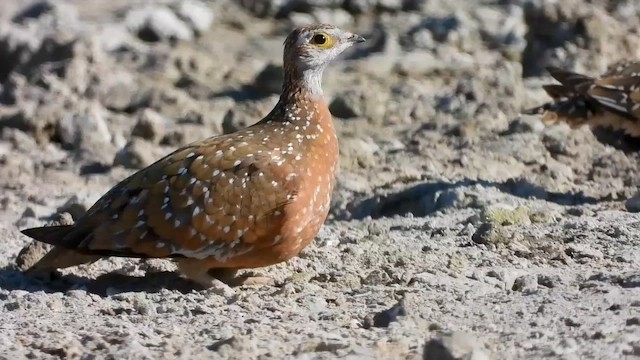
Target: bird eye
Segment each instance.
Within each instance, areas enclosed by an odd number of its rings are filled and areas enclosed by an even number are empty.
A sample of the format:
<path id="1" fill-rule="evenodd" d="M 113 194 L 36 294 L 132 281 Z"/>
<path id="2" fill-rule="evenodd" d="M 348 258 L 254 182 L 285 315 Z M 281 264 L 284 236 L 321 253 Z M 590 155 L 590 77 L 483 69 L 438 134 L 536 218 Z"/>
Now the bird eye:
<path id="1" fill-rule="evenodd" d="M 313 37 L 314 44 L 315 43 L 321 45 L 325 44 L 327 40 L 325 35 L 323 34 L 318 34 Z"/>
<path id="2" fill-rule="evenodd" d="M 327 49 L 331 47 L 333 44 L 333 38 L 329 35 L 325 33 L 317 33 L 311 38 L 310 43 L 319 47 L 323 49 Z"/>

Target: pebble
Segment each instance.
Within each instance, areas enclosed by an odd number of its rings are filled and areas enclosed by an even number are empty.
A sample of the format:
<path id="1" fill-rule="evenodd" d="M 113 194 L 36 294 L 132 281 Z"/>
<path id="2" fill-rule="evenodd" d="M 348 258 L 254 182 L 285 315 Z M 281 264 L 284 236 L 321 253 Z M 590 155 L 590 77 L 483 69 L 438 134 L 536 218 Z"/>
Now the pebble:
<path id="1" fill-rule="evenodd" d="M 58 23 L 60 26 L 72 29 L 78 25 L 78 10 L 71 4 L 65 1 L 46 0 L 33 2 L 14 15 L 12 21 L 19 24 L 25 24 L 30 21 L 37 20 L 47 17 L 52 18 L 54 23 Z"/>
<path id="2" fill-rule="evenodd" d="M 137 137 L 156 143 L 160 141 L 164 135 L 165 124 L 167 121 L 161 114 L 151 109 L 147 108 L 140 113 L 136 124 L 132 130 L 131 135 Z"/>
<path id="3" fill-rule="evenodd" d="M 109 129 L 105 121 L 104 115 L 100 109 L 94 106 L 85 113 L 71 113 L 63 115 L 60 119 L 57 125 L 57 134 L 64 148 L 69 149 L 88 149 L 93 148 L 102 144 L 106 144 L 110 143 L 112 137 Z"/>
<path id="4" fill-rule="evenodd" d="M 540 285 L 544 286 L 548 288 L 553 288 L 557 286 L 561 283 L 561 280 L 559 276 L 555 275 L 538 275 L 537 280 L 539 285 Z"/>
<path id="5" fill-rule="evenodd" d="M 259 93 L 263 95 L 280 94 L 282 87 L 283 80 L 284 76 L 284 71 L 283 66 L 269 63 L 258 73 L 253 83 L 254 87 Z"/>
<path id="6" fill-rule="evenodd" d="M 498 269 L 496 270 L 489 270 L 486 275 L 497 279 L 501 281 L 504 289 L 508 289 L 509 290 L 513 289 L 517 277 L 517 273 L 513 270 L 509 269 Z"/>
<path id="7" fill-rule="evenodd" d="M 153 163 L 158 158 L 157 149 L 153 144 L 145 140 L 137 138 L 133 138 L 124 148 L 117 152 L 113 161 L 113 166 L 122 166 L 131 169 L 141 169 Z"/>
<path id="8" fill-rule="evenodd" d="M 362 284 L 367 285 L 385 285 L 391 280 L 389 274 L 385 271 L 381 269 L 374 269 L 367 274 L 362 280 Z"/>
<path id="9" fill-rule="evenodd" d="M 626 325 L 629 326 L 640 326 L 640 317 L 633 317 L 626 320 Z"/>
<path id="10" fill-rule="evenodd" d="M 423 360 L 488 360 L 490 359 L 484 347 L 477 338 L 473 334 L 462 332 L 452 332 L 454 333 L 444 334 L 430 340 L 425 345 L 423 355 Z"/>
<path id="11" fill-rule="evenodd" d="M 636 273 L 627 274 L 622 280 L 621 282 L 621 286 L 625 288 L 639 288 L 640 286 L 640 272 L 636 272 Z"/>
<path id="12" fill-rule="evenodd" d="M 56 210 L 57 213 L 66 213 L 70 214 L 73 219 L 77 219 L 84 215 L 88 209 L 92 206 L 96 199 L 85 195 L 73 194 L 65 203 Z"/>
<path id="13" fill-rule="evenodd" d="M 480 225 L 472 236 L 472 241 L 478 244 L 486 245 L 491 244 L 508 244 L 512 239 L 505 233 L 504 229 L 500 226 L 495 225 L 489 222 L 485 222 Z"/>
<path id="14" fill-rule="evenodd" d="M 538 288 L 538 279 L 536 275 L 528 274 L 526 275 L 522 275 L 517 277 L 513 283 L 512 290 L 525 293 L 530 293 L 536 291 Z"/>
<path id="15" fill-rule="evenodd" d="M 578 244 L 574 243 L 569 245 L 566 250 L 567 255 L 568 255 L 575 259 L 603 259 L 603 254 L 600 250 L 594 249 L 589 246 L 585 244 Z"/>
<path id="16" fill-rule="evenodd" d="M 128 29 L 142 40 L 150 42 L 162 41 L 181 40 L 187 41 L 192 40 L 194 34 L 190 27 L 173 12 L 170 8 L 163 6 L 146 6 L 132 9 L 128 12 L 124 21 Z"/>
<path id="17" fill-rule="evenodd" d="M 363 327 L 366 329 L 374 327 L 382 327 L 387 328 L 393 322 L 398 321 L 398 316 L 407 316 L 407 310 L 405 307 L 404 301 L 401 301 L 394 305 L 390 308 L 379 312 L 370 314 L 366 316 L 363 323 Z"/>
<path id="18" fill-rule="evenodd" d="M 181 0 L 174 9 L 177 15 L 189 25 L 194 30 L 196 34 L 200 34 L 206 32 L 211 26 L 214 20 L 214 13 L 206 4 L 201 1 L 195 0 Z"/>
<path id="19" fill-rule="evenodd" d="M 636 193 L 635 195 L 629 198 L 625 201 L 625 208 L 630 212 L 637 213 L 635 212 L 640 212 L 640 193 Z"/>

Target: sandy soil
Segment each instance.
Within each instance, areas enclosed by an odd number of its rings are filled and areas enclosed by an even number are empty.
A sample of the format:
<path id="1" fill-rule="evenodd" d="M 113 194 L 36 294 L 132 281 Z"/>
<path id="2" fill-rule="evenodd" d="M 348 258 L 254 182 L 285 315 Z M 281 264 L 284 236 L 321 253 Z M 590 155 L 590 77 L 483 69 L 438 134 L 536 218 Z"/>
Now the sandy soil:
<path id="1" fill-rule="evenodd" d="M 0 3 L 0 290 L 0 359 L 133 359 L 626 359 L 640 356 L 640 198 L 636 197 L 640 159 L 637 141 L 602 129 L 569 129 L 564 125 L 544 126 L 538 118 L 520 116 L 519 111 L 547 100 L 540 86 L 549 80 L 543 66 L 556 65 L 595 75 L 620 58 L 640 58 L 640 5 L 635 1 L 447 1 L 443 0 L 297 1 L 134 1 L 92 2 L 74 1 L 5 1 Z M 340 134 L 341 168 L 330 217 L 313 245 L 288 263 L 254 271 L 274 278 L 277 285 L 203 291 L 176 275 L 173 263 L 161 260 L 106 259 L 92 265 L 69 269 L 45 279 L 25 276 L 20 270 L 43 249 L 35 247 L 17 256 L 30 241 L 18 230 L 80 216 L 96 199 L 119 180 L 184 143 L 233 130 L 256 121 L 275 104 L 280 86 L 282 41 L 293 26 L 314 21 L 329 22 L 366 36 L 368 42 L 346 54 L 327 70 L 323 85 Z"/>

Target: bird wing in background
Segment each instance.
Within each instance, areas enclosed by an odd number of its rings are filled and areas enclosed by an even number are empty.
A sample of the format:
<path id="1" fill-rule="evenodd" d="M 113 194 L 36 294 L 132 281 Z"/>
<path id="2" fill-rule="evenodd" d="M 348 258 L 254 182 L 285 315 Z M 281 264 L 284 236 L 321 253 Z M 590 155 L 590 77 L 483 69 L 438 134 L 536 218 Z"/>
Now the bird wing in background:
<path id="1" fill-rule="evenodd" d="M 549 73 L 561 84 L 543 85 L 544 89 L 553 101 L 534 108 L 523 111 L 523 114 L 543 114 L 543 121 L 547 123 L 564 122 L 573 128 L 585 125 L 596 127 L 604 127 L 623 131 L 629 135 L 640 138 L 640 61 L 634 61 L 624 60 L 611 65 L 605 73 L 599 77 L 595 78 L 554 67 L 548 68 Z"/>

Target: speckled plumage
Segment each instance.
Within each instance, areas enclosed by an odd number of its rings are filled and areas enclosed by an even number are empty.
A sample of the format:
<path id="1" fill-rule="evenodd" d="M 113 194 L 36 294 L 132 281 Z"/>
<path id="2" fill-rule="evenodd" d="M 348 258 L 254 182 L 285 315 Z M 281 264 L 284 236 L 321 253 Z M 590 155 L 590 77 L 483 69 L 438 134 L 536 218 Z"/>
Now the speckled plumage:
<path id="1" fill-rule="evenodd" d="M 338 159 L 338 142 L 330 114 L 320 86 L 323 71 L 328 62 L 353 43 L 363 41 L 360 37 L 326 24 L 294 29 L 285 42 L 284 58 L 285 78 L 281 97 L 271 112 L 256 124 L 233 133 L 201 140 L 179 149 L 126 179 L 110 190 L 71 226 L 28 229 L 22 232 L 38 240 L 56 245 L 55 249 L 32 268 L 36 270 L 49 270 L 95 260 L 103 256 L 175 258 L 184 274 L 207 287 L 217 269 L 228 269 L 231 273 L 238 269 L 261 267 L 285 261 L 296 255 L 315 238 L 328 213 Z M 333 45 L 325 49 L 315 43 L 317 34 L 331 38 Z M 77 254 L 75 258 L 69 252 Z"/>
<path id="2" fill-rule="evenodd" d="M 612 65 L 600 76 L 595 78 L 556 68 L 548 68 L 552 76 L 562 84 L 544 85 L 545 91 L 552 97 L 553 101 L 523 112 L 527 114 L 543 114 L 543 121 L 548 123 L 565 122 L 573 128 L 585 125 L 607 127 L 616 130 L 621 130 L 634 137 L 640 137 L 640 61 L 631 61 L 623 60 Z"/>

